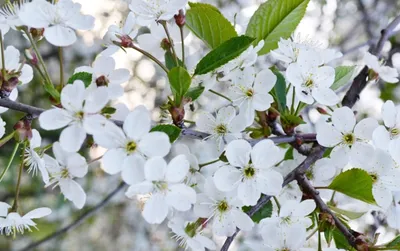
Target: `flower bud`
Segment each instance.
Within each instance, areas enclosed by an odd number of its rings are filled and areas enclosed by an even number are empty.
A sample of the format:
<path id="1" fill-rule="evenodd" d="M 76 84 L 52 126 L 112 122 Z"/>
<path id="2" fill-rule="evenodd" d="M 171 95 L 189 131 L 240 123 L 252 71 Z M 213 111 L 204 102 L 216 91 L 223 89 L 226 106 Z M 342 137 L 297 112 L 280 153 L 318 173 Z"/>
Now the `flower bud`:
<path id="1" fill-rule="evenodd" d="M 165 38 L 161 41 L 160 46 L 163 50 L 167 51 L 171 48 L 171 44 L 169 40 L 166 38 Z"/>
<path id="2" fill-rule="evenodd" d="M 29 31 L 33 38 L 33 39 L 37 40 L 41 40 L 43 37 L 43 36 L 45 29 L 43 28 L 30 28 L 30 30 Z"/>
<path id="3" fill-rule="evenodd" d="M 13 127 L 16 133 L 15 134 L 15 139 L 20 142 L 22 142 L 26 140 L 30 140 L 32 137 L 32 132 L 31 123 L 29 120 L 24 118 L 16 123 Z"/>
<path id="4" fill-rule="evenodd" d="M 329 113 L 324 109 L 320 107 L 317 107 L 317 111 L 321 114 L 325 115 L 329 115 Z"/>
<path id="5" fill-rule="evenodd" d="M 122 35 L 124 36 L 120 36 L 119 38 L 121 41 L 120 46 L 124 48 L 129 48 L 134 47 L 133 40 L 127 35 Z"/>
<path id="6" fill-rule="evenodd" d="M 102 76 L 98 77 L 95 82 L 96 82 L 97 87 L 106 86 L 108 86 L 109 81 L 108 80 L 103 74 Z"/>
<path id="7" fill-rule="evenodd" d="M 185 15 L 182 9 L 180 9 L 178 14 L 174 15 L 175 20 L 176 24 L 180 27 L 183 27 L 185 24 L 186 20 Z"/>
<path id="8" fill-rule="evenodd" d="M 178 127 L 182 125 L 185 114 L 185 111 L 183 107 L 172 107 L 168 109 L 170 113 L 174 124 L 178 126 Z"/>
<path id="9" fill-rule="evenodd" d="M 25 55 L 29 62 L 31 64 L 35 66 L 38 65 L 38 60 L 37 56 L 32 50 L 28 49 L 25 50 Z"/>

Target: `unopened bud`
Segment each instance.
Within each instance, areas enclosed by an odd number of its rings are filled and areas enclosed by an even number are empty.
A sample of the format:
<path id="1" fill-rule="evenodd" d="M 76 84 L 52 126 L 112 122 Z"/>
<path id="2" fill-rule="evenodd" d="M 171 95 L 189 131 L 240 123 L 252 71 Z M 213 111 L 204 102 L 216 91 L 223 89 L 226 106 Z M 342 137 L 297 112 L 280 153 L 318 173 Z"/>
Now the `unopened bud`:
<path id="1" fill-rule="evenodd" d="M 38 64 L 38 60 L 37 56 L 32 50 L 28 49 L 25 50 L 25 55 L 29 62 L 31 64 L 35 66 Z"/>
<path id="2" fill-rule="evenodd" d="M 1 87 L 1 90 L 3 94 L 3 96 L 4 94 L 7 98 L 10 94 L 15 88 L 18 85 L 19 81 L 17 77 L 11 77 L 11 78 L 6 81 L 7 80 L 3 80 L 2 79 L 3 83 Z"/>
<path id="3" fill-rule="evenodd" d="M 171 48 L 171 44 L 169 40 L 166 38 L 165 38 L 161 41 L 160 46 L 163 50 L 167 51 Z"/>
<path id="4" fill-rule="evenodd" d="M 185 15 L 182 9 L 180 9 L 178 14 L 176 15 L 174 15 L 175 20 L 176 24 L 180 27 L 183 27 L 185 24 L 186 20 Z"/>
<path id="5" fill-rule="evenodd" d="M 16 133 L 15 134 L 15 139 L 20 142 L 27 140 L 29 140 L 32 138 L 32 134 L 31 123 L 30 121 L 26 119 L 23 119 L 19 121 L 13 127 Z"/>
<path id="6" fill-rule="evenodd" d="M 320 107 L 317 107 L 317 111 L 321 114 L 325 115 L 329 115 L 329 113 L 324 109 Z"/>
<path id="7" fill-rule="evenodd" d="M 30 30 L 29 30 L 32 36 L 35 40 L 39 40 L 42 39 L 45 29 L 43 28 L 30 28 Z"/>
<path id="8" fill-rule="evenodd" d="M 178 126 L 178 127 L 182 125 L 185 114 L 185 111 L 183 107 L 171 107 L 169 110 L 170 113 L 174 124 Z"/>
<path id="9" fill-rule="evenodd" d="M 95 82 L 97 83 L 95 84 L 99 87 L 104 86 L 108 86 L 109 81 L 108 80 L 103 74 L 102 76 L 98 77 Z"/>
<path id="10" fill-rule="evenodd" d="M 124 35 L 118 38 L 121 40 L 120 46 L 121 44 L 121 47 L 126 48 L 132 48 L 134 46 L 133 41 L 128 35 Z"/>

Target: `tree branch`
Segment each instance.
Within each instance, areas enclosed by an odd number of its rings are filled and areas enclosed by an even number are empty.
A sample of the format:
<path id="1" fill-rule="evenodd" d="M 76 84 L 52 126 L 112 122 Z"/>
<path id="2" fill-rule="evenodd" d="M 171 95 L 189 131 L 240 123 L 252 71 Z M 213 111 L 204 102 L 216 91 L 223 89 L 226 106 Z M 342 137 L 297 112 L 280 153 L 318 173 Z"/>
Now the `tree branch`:
<path id="1" fill-rule="evenodd" d="M 42 244 L 55 238 L 68 232 L 68 231 L 73 229 L 81 224 L 88 218 L 95 214 L 95 213 L 106 205 L 107 205 L 114 196 L 120 191 L 127 186 L 126 185 L 123 181 L 119 185 L 100 202 L 98 204 L 91 208 L 80 216 L 74 221 L 68 225 L 51 234 L 44 238 L 36 242 L 32 243 L 19 251 L 24 251 L 33 250 Z"/>

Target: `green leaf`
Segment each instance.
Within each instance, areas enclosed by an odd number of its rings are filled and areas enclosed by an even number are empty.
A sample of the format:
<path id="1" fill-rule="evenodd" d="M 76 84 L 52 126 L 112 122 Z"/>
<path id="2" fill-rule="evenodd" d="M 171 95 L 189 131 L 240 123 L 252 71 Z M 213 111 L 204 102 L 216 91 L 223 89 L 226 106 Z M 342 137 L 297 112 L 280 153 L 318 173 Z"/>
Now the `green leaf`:
<path id="1" fill-rule="evenodd" d="M 281 116 L 281 120 L 283 124 L 288 125 L 297 125 L 304 124 L 307 123 L 303 121 L 301 117 L 291 114 L 282 114 Z"/>
<path id="2" fill-rule="evenodd" d="M 171 143 L 173 143 L 179 136 L 181 132 L 181 129 L 176 126 L 168 124 L 161 124 L 156 126 L 151 129 L 151 132 L 157 131 L 166 133 L 169 137 Z"/>
<path id="3" fill-rule="evenodd" d="M 372 194 L 372 179 L 370 175 L 365 171 L 361 169 L 355 168 L 356 169 L 351 169 L 344 172 L 338 175 L 332 182 L 328 187 L 328 188 L 342 193 L 353 198 L 372 204 L 376 204 L 374 198 Z"/>
<path id="4" fill-rule="evenodd" d="M 55 100 L 55 101 L 59 102 L 60 100 L 60 94 L 51 83 L 47 83 L 47 81 L 44 82 L 44 87 L 45 91 L 51 95 Z"/>
<path id="5" fill-rule="evenodd" d="M 92 73 L 84 72 L 79 72 L 74 74 L 68 79 L 67 83 L 70 84 L 72 84 L 74 81 L 79 80 L 83 81 L 85 86 L 86 87 L 87 87 L 91 84 L 92 80 Z"/>
<path id="6" fill-rule="evenodd" d="M 293 152 L 293 147 L 289 147 L 289 148 L 286 152 L 284 158 L 284 160 L 289 160 L 294 159 Z"/>
<path id="7" fill-rule="evenodd" d="M 348 83 L 351 78 L 352 78 L 354 71 L 356 67 L 354 66 L 339 66 L 335 68 L 335 80 L 331 87 L 332 90 L 336 90 Z"/>
<path id="8" fill-rule="evenodd" d="M 265 41 L 263 48 L 259 51 L 259 55 L 265 54 L 278 47 L 278 41 L 282 38 L 289 38 L 299 24 L 305 13 L 309 0 L 270 0 L 260 5 L 250 20 L 245 35 L 256 38 L 253 44 L 257 44 L 261 40 Z"/>
<path id="9" fill-rule="evenodd" d="M 400 235 L 398 236 L 397 236 L 391 241 L 385 246 L 387 247 L 389 247 L 394 248 L 392 247 L 399 248 L 400 250 Z"/>
<path id="10" fill-rule="evenodd" d="M 210 72 L 227 63 L 231 60 L 237 57 L 244 51 L 249 47 L 254 39 L 247 36 L 240 36 L 229 39 L 210 52 L 203 58 L 200 61 L 197 65 L 195 71 L 194 75 L 201 75 Z"/>
<path id="11" fill-rule="evenodd" d="M 200 97 L 200 96 L 204 91 L 205 88 L 202 86 L 196 86 L 198 87 L 193 87 L 189 89 L 185 95 L 185 97 L 191 98 L 192 101 L 194 101 Z"/>
<path id="12" fill-rule="evenodd" d="M 165 60 L 165 64 L 168 70 L 172 70 L 171 69 L 177 66 L 176 63 L 176 62 L 171 52 L 170 51 L 166 51 L 164 56 Z M 178 62 L 180 67 L 181 66 L 185 68 L 186 70 L 186 68 L 181 60 L 178 57 Z"/>
<path id="13" fill-rule="evenodd" d="M 186 12 L 186 26 L 210 48 L 213 49 L 233 37 L 237 37 L 238 36 L 232 24 L 221 14 L 219 10 L 215 7 L 209 4 L 199 3 L 190 3 L 191 8 Z"/>
<path id="14" fill-rule="evenodd" d="M 101 111 L 101 114 L 107 117 L 107 118 L 112 117 L 110 116 L 116 112 L 116 108 L 109 106 L 104 107 Z"/>
<path id="15" fill-rule="evenodd" d="M 187 92 L 190 86 L 191 82 L 191 78 L 188 72 L 182 67 L 174 67 L 169 71 L 168 76 L 168 77 L 173 95 L 174 93 L 175 101 L 176 105 L 179 106 L 181 102 L 182 99 Z"/>
<path id="16" fill-rule="evenodd" d="M 262 219 L 271 217 L 273 209 L 273 205 L 271 201 L 268 201 L 266 205 L 265 205 L 251 217 L 252 219 L 255 223 L 259 223 Z M 249 206 L 246 206 L 242 207 L 243 212 L 247 212 L 253 207 Z"/>
<path id="17" fill-rule="evenodd" d="M 275 85 L 274 88 L 275 93 L 278 100 L 277 100 L 279 111 L 282 112 L 286 109 L 286 82 L 284 77 L 280 72 L 276 71 L 274 71 L 274 73 L 277 77 L 277 80 Z"/>
<path id="18" fill-rule="evenodd" d="M 348 241 L 344 235 L 336 228 L 332 231 L 334 241 L 337 249 L 343 249 L 351 251 L 355 250 L 348 242 Z"/>
<path id="19" fill-rule="evenodd" d="M 353 220 L 357 219 L 364 215 L 367 212 L 356 212 L 344 210 L 330 205 L 328 205 L 330 209 L 336 213 L 346 216 L 348 219 Z"/>

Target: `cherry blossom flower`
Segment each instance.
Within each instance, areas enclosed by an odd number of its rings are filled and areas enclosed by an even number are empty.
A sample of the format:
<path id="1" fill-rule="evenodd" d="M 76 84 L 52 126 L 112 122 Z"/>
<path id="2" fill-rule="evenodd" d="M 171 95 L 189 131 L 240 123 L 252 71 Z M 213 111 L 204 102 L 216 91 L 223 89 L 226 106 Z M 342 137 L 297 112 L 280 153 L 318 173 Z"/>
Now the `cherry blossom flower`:
<path id="1" fill-rule="evenodd" d="M 48 42 L 56 46 L 62 47 L 72 45 L 77 40 L 76 35 L 74 30 L 91 30 L 94 26 L 94 17 L 88 15 L 84 15 L 80 13 L 81 5 L 70 0 L 61 0 L 51 3 L 44 0 L 33 0 L 32 2 L 25 4 L 23 9 L 19 13 L 19 17 L 23 24 L 35 28 L 45 28 L 44 36 Z"/>
<path id="2" fill-rule="evenodd" d="M 186 222 L 181 218 L 176 218 L 176 217 L 168 222 L 168 227 L 171 228 L 172 232 L 175 234 L 173 238 L 177 240 L 182 248 L 190 248 L 195 251 L 205 251 L 206 249 L 211 250 L 216 250 L 216 246 L 214 242 L 208 238 L 203 235 L 201 229 L 201 225 L 197 222 Z"/>
<path id="3" fill-rule="evenodd" d="M 179 10 L 184 8 L 188 1 L 189 0 L 131 0 L 129 7 L 131 11 L 137 15 L 137 20 L 140 25 L 147 25 L 151 23 L 151 22 L 164 20 L 167 21 L 172 18 L 176 14 L 177 14 Z"/>
<path id="4" fill-rule="evenodd" d="M 147 157 L 163 157 L 167 155 L 170 150 L 171 146 L 168 136 L 162 132 L 149 132 L 151 128 L 151 119 L 149 111 L 143 106 L 139 106 L 129 113 L 124 122 L 122 129 L 111 122 L 106 123 L 104 129 L 94 134 L 94 139 L 97 144 L 108 149 L 102 159 L 102 169 L 109 174 L 115 174 L 121 172 L 122 177 L 125 182 L 131 185 L 144 181 L 144 166 Z"/>
<path id="5" fill-rule="evenodd" d="M 10 2 L 6 2 L 2 7 L 0 10 L 0 19 L 2 19 L 5 21 L 1 22 L 0 20 L 1 23 L 0 28 L 2 31 L 4 36 L 6 34 L 10 27 L 15 30 L 17 30 L 17 27 L 23 26 L 23 24 L 19 17 L 20 12 L 30 0 L 17 0 L 12 3 Z M 2 25 L 3 27 L 3 25 L 7 27 L 3 30 Z"/>
<path id="6" fill-rule="evenodd" d="M 96 59 L 93 63 L 92 67 L 85 66 L 79 67 L 75 70 L 75 73 L 82 72 L 87 72 L 92 74 L 92 84 L 87 89 L 93 89 L 105 86 L 107 89 L 110 99 L 114 99 L 123 96 L 124 90 L 121 84 L 128 81 L 130 77 L 130 73 L 128 69 L 120 68 L 122 69 L 115 69 L 115 62 L 114 58 L 110 57 L 101 56 Z"/>
<path id="7" fill-rule="evenodd" d="M 4 202 L 0 202 L 0 234 L 10 235 L 23 234 L 25 230 L 31 231 L 31 227 L 37 228 L 35 222 L 31 219 L 36 219 L 44 217 L 48 215 L 52 212 L 50 208 L 44 207 L 35 209 L 29 212 L 23 216 L 16 212 L 7 212 L 11 206 Z"/>
<path id="8" fill-rule="evenodd" d="M 42 156 L 41 150 L 40 148 L 42 140 L 40 135 L 38 131 L 34 128 L 32 131 L 32 137 L 29 141 L 29 145 L 30 146 L 25 149 L 24 157 L 24 161 L 25 165 L 29 167 L 28 169 L 28 173 L 31 173 L 36 176 L 39 170 L 41 174 L 43 180 L 46 185 L 49 181 L 49 175 L 47 170 L 45 166 L 45 162 Z"/>
<path id="9" fill-rule="evenodd" d="M 315 210 L 316 206 L 314 200 L 305 200 L 300 202 L 295 200 L 287 200 L 281 207 L 278 216 L 273 216 L 269 218 L 266 218 L 260 221 L 261 233 L 266 232 L 270 232 L 274 229 L 289 228 L 295 226 L 299 226 L 303 227 L 303 230 L 306 231 L 306 229 L 312 225 L 312 220 L 307 216 Z"/>
<path id="10" fill-rule="evenodd" d="M 233 83 L 232 87 L 234 94 L 232 98 L 234 104 L 240 107 L 240 114 L 243 115 L 246 121 L 246 125 L 248 126 L 252 124 L 254 120 L 254 111 L 266 111 L 270 106 L 273 101 L 273 97 L 269 93 L 275 85 L 277 78 L 275 74 L 269 69 L 265 69 L 254 75 L 254 67 L 249 67 L 241 71 L 240 75 L 236 79 L 232 81 Z"/>
<path id="11" fill-rule="evenodd" d="M 258 56 L 258 52 L 263 48 L 264 44 L 264 40 L 261 40 L 255 47 L 252 45 L 248 48 L 236 58 L 232 60 L 223 66 L 222 66 L 220 70 L 223 74 L 223 75 L 224 76 L 219 79 L 223 81 L 228 80 L 234 80 L 240 76 L 241 75 L 242 75 L 241 71 L 246 68 L 251 66 L 254 65 L 257 60 Z"/>
<path id="12" fill-rule="evenodd" d="M 108 93 L 106 87 L 100 87 L 93 91 L 88 92 L 85 88 L 84 83 L 77 79 L 73 84 L 66 85 L 61 92 L 61 103 L 63 108 L 55 107 L 42 113 L 39 118 L 40 126 L 46 130 L 54 130 L 66 127 L 60 134 L 60 144 L 66 151 L 74 152 L 78 151 L 86 137 L 86 134 L 92 134 L 97 131 L 102 129 L 105 122 L 106 118 L 99 114 L 102 109 L 108 102 Z"/>
<path id="13" fill-rule="evenodd" d="M 389 154 L 382 150 L 376 149 L 374 156 L 374 160 L 365 165 L 361 167 L 368 172 L 372 179 L 373 184 L 372 189 L 372 193 L 378 205 L 385 209 L 389 207 L 393 199 L 392 191 L 400 191 L 400 183 L 398 182 L 400 179 L 400 171 L 395 167 L 392 159 Z"/>
<path id="14" fill-rule="evenodd" d="M 214 233 L 219 236 L 232 236 L 235 232 L 237 227 L 244 231 L 249 231 L 254 227 L 254 223 L 250 217 L 241 210 L 243 204 L 238 198 L 237 200 L 236 191 L 225 193 L 218 190 L 215 185 L 213 179 L 209 179 L 205 181 L 204 192 L 197 195 L 197 201 L 194 207 L 194 212 L 196 216 L 209 219 L 213 218 L 212 228 Z"/>
<path id="15" fill-rule="evenodd" d="M 382 113 L 382 117 L 384 124 L 377 127 L 374 131 L 372 136 L 374 145 L 379 148 L 384 150 L 395 149 L 395 141 L 400 139 L 400 108 L 394 105 L 393 101 L 389 100 L 383 104 L 381 112 Z M 396 158 L 395 154 L 399 154 L 394 152 L 393 158 Z"/>
<path id="16" fill-rule="evenodd" d="M 0 140 L 4 135 L 6 130 L 5 129 L 6 124 L 2 118 L 0 116 Z"/>
<path id="17" fill-rule="evenodd" d="M 372 138 L 372 133 L 378 125 L 377 121 L 371 118 L 367 118 L 362 120 L 356 124 L 356 120 L 352 110 L 346 106 L 335 110 L 332 114 L 332 121 L 333 125 L 326 123 L 321 123 L 317 128 L 317 140 L 320 145 L 327 147 L 334 147 L 334 151 L 343 150 L 344 154 L 349 157 L 351 163 L 355 165 L 363 165 L 370 161 L 373 156 L 374 150 L 373 146 L 368 143 Z"/>
<path id="18" fill-rule="evenodd" d="M 339 102 L 339 98 L 330 87 L 334 82 L 335 76 L 335 69 L 329 66 L 320 66 L 323 62 L 321 57 L 316 51 L 310 50 L 300 50 L 298 57 L 297 62 L 292 64 L 287 68 L 286 75 L 287 78 L 295 88 L 297 98 L 301 101 L 308 104 L 312 104 L 315 100 L 319 103 L 325 105 L 334 105 Z"/>
<path id="19" fill-rule="evenodd" d="M 148 160 L 145 165 L 144 170 L 146 180 L 140 183 L 132 185 L 127 190 L 126 194 L 130 199 L 135 195 L 142 194 L 146 194 L 150 193 L 149 197 L 144 206 L 142 214 L 146 221 L 151 224 L 158 224 L 164 221 L 170 210 L 174 209 L 178 211 L 188 211 L 196 201 L 196 193 L 193 188 L 192 188 L 182 183 L 189 170 L 190 165 L 184 155 L 178 155 L 167 164 L 163 158 L 159 157 L 154 157 Z"/>
<path id="20" fill-rule="evenodd" d="M 377 76 L 386 82 L 391 83 L 396 83 L 399 81 L 398 78 L 398 71 L 394 68 L 381 64 L 376 56 L 373 55 L 368 52 L 364 55 L 364 61 L 369 68 L 375 71 L 375 73 L 379 75 Z"/>
<path id="21" fill-rule="evenodd" d="M 136 23 L 136 19 L 133 13 L 131 11 L 127 17 L 123 26 L 121 27 L 114 25 L 109 26 L 108 30 L 103 38 L 104 45 L 108 48 L 102 52 L 101 51 L 101 55 L 106 56 L 110 56 L 114 54 L 118 51 L 120 47 L 114 44 L 114 42 L 118 43 L 126 47 L 130 46 L 139 31 L 135 27 Z"/>
<path id="22" fill-rule="evenodd" d="M 53 144 L 53 152 L 55 159 L 46 154 L 44 156 L 45 163 L 48 170 L 50 174 L 50 182 L 45 186 L 50 186 L 54 185 L 54 187 L 59 186 L 61 191 L 65 197 L 67 199 L 73 202 L 75 206 L 79 209 L 83 208 L 86 200 L 86 193 L 82 188 L 74 179 L 75 177 L 80 178 L 84 177 L 87 173 L 88 169 L 87 163 L 84 157 L 77 153 L 65 152 L 58 141 Z"/>
<path id="23" fill-rule="evenodd" d="M 214 175 L 214 181 L 217 188 L 222 191 L 228 192 L 237 188 L 237 194 L 239 199 L 246 205 L 255 205 L 262 194 L 273 195 L 278 195 L 282 187 L 283 182 L 283 178 L 281 174 L 273 169 L 272 167 L 282 160 L 285 153 L 270 140 L 263 140 L 258 143 L 252 148 L 250 144 L 244 140 L 235 140 L 228 144 L 227 148 L 225 153 L 230 165 L 220 167 Z"/>
<path id="24" fill-rule="evenodd" d="M 395 229 L 400 229 L 400 192 L 393 192 L 393 199 L 391 203 L 390 202 L 390 206 L 386 212 L 387 218 L 387 222 L 389 226 Z"/>
<path id="25" fill-rule="evenodd" d="M 228 143 L 233 140 L 241 137 L 241 132 L 245 129 L 246 125 L 241 117 L 236 115 L 235 107 L 230 106 L 221 108 L 217 113 L 215 118 L 211 113 L 202 113 L 199 117 L 196 122 L 196 126 L 202 131 L 211 134 L 207 139 L 210 139 L 216 142 L 218 152 L 222 152 L 226 143 Z"/>

